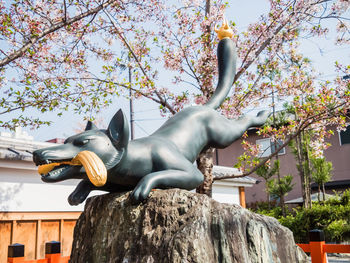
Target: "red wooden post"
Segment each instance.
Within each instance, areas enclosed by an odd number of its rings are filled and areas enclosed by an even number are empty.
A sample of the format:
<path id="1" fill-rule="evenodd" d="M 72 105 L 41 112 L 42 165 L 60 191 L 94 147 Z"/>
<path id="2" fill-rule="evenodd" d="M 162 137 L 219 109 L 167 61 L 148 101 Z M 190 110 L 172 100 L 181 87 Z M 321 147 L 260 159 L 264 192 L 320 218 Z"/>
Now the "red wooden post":
<path id="1" fill-rule="evenodd" d="M 20 263 L 24 262 L 24 245 L 17 243 L 16 243 L 8 246 L 8 263 Z"/>
<path id="2" fill-rule="evenodd" d="M 45 245 L 45 258 L 48 259 L 48 263 L 60 263 L 61 256 L 60 252 L 61 254 L 60 246 L 61 246 L 60 242 L 54 241 L 50 241 L 52 242 L 47 242 Z"/>
<path id="3" fill-rule="evenodd" d="M 327 263 L 327 258 L 325 250 L 325 241 L 324 234 L 322 230 L 312 230 L 309 232 L 310 244 L 310 250 L 312 263 Z"/>
<path id="4" fill-rule="evenodd" d="M 321 230 L 313 230 L 309 232 L 310 243 L 308 244 L 296 244 L 301 248 L 302 248 L 304 252 L 309 252 L 311 253 L 311 257 L 312 263 L 327 263 L 327 253 L 350 253 L 350 245 L 338 244 L 325 244 L 325 240 L 323 231 Z"/>

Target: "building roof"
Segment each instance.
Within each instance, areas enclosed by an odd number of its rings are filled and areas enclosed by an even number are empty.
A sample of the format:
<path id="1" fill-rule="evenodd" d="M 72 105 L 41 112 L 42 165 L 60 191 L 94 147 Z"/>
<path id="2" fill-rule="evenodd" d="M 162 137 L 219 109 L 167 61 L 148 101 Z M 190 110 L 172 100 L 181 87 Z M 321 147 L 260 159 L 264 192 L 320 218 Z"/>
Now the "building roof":
<path id="1" fill-rule="evenodd" d="M 247 176 L 243 177 L 241 177 L 218 180 L 217 180 L 213 182 L 217 185 L 226 185 L 230 184 L 234 186 L 241 186 L 250 187 L 257 183 L 256 182 L 257 180 L 251 177 Z M 214 165 L 213 168 L 213 175 L 214 177 L 231 176 L 233 175 L 240 176 L 242 175 L 242 173 L 239 169 L 231 167 L 219 166 Z"/>
<path id="2" fill-rule="evenodd" d="M 303 202 L 303 197 L 298 197 L 300 198 L 293 199 L 285 202 L 285 204 L 302 204 Z M 311 195 L 311 201 L 318 201 L 318 193 L 315 193 Z M 333 195 L 329 194 L 325 194 L 325 199 L 327 200 L 333 197 L 336 197 Z M 323 197 L 322 193 L 321 192 L 320 195 L 321 201 Z"/>
<path id="3" fill-rule="evenodd" d="M 340 189 L 349 188 L 350 186 L 350 180 L 336 180 L 334 181 L 326 182 L 325 185 L 325 189 L 329 190 Z M 318 188 L 318 184 L 316 183 L 312 183 L 311 185 L 311 189 L 313 190 L 317 190 Z"/>
<path id="4" fill-rule="evenodd" d="M 19 127 L 17 127 L 14 133 L 0 132 L 0 159 L 13 160 L 21 160 L 28 161 L 32 162 L 32 152 L 38 149 L 48 147 L 55 145 L 54 143 L 34 141 L 33 137 L 30 136 Z"/>

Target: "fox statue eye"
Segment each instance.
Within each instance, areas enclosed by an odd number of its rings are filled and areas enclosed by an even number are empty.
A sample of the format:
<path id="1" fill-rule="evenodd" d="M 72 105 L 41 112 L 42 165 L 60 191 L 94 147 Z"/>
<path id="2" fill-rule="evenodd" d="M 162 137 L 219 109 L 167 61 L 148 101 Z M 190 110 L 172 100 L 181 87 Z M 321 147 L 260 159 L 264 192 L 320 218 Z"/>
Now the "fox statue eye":
<path id="1" fill-rule="evenodd" d="M 86 140 L 80 140 L 74 141 L 74 145 L 78 146 L 82 146 L 88 143 L 89 141 L 89 139 L 84 139 Z"/>

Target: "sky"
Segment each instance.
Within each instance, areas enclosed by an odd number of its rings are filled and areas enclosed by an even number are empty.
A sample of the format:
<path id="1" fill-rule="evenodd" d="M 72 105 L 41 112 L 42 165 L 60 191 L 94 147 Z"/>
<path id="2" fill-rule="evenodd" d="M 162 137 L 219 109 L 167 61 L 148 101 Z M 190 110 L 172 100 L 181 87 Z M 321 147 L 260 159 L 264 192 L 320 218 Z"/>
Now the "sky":
<path id="1" fill-rule="evenodd" d="M 301 49 L 304 54 L 311 59 L 316 69 L 324 74 L 318 79 L 322 81 L 333 78 L 336 75 L 334 71 L 334 61 L 338 60 L 339 62 L 348 63 L 350 47 L 338 47 L 334 45 L 333 39 L 330 36 L 329 39 L 306 39 L 301 42 Z M 81 128 L 84 123 L 82 116 L 71 113 L 64 114 L 63 117 L 58 117 L 53 113 L 46 113 L 41 116 L 54 122 L 51 126 L 43 126 L 35 131 L 28 128 L 23 128 L 28 134 L 33 136 L 36 141 L 45 141 L 54 138 L 65 138 L 75 133 L 75 130 Z M 256 21 L 262 13 L 266 13 L 269 9 L 269 5 L 267 0 L 233 0 L 228 1 L 230 6 L 226 12 L 226 18 L 235 22 L 239 31 L 243 31 L 252 22 Z M 166 121 L 166 118 L 160 116 L 157 104 L 146 99 L 134 101 L 135 131 L 136 138 L 143 137 L 151 134 Z M 126 98 L 116 97 L 112 105 L 101 112 L 97 117 L 97 119 L 103 120 L 104 126 L 99 128 L 104 128 L 108 125 L 108 121 L 111 119 L 118 109 L 122 109 L 127 117 L 129 116 L 129 102 Z"/>

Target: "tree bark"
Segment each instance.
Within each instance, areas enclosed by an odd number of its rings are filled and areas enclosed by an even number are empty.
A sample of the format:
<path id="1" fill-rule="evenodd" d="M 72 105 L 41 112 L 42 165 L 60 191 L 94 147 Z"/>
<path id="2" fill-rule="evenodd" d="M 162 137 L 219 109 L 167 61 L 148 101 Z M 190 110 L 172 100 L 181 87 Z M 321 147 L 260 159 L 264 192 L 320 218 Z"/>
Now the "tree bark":
<path id="1" fill-rule="evenodd" d="M 210 197 L 212 197 L 212 190 L 213 176 L 212 172 L 213 168 L 213 156 L 214 148 L 210 148 L 206 150 L 201 152 L 196 161 L 198 169 L 201 171 L 204 176 L 204 180 L 202 184 L 196 188 L 196 192 L 199 193 L 204 194 Z M 205 43 L 204 42 L 204 46 L 205 52 L 210 52 L 210 25 L 206 26 L 204 34 L 208 36 Z M 211 0 L 206 0 L 205 9 L 205 14 L 206 18 L 209 15 L 210 11 L 211 4 Z M 205 89 L 202 89 L 204 95 L 208 97 L 210 97 L 210 91 Z"/>
<path id="2" fill-rule="evenodd" d="M 213 176 L 212 172 L 213 168 L 213 158 L 214 148 L 210 148 L 206 150 L 200 153 L 200 154 L 196 161 L 198 169 L 201 171 L 204 176 L 204 181 L 201 185 L 196 188 L 196 192 L 199 193 L 204 194 L 210 197 L 212 197 L 212 190 Z"/>
<path id="3" fill-rule="evenodd" d="M 278 182 L 280 189 L 279 198 L 280 196 L 280 201 L 279 203 L 282 213 L 283 216 L 286 216 L 286 212 L 284 202 L 285 202 L 284 195 L 282 192 L 281 185 L 280 169 L 278 169 L 277 172 L 277 176 Z M 276 162 L 280 162 L 279 161 L 278 153 L 275 158 L 276 158 Z"/>
<path id="4" fill-rule="evenodd" d="M 325 185 L 326 184 L 322 183 L 322 190 L 323 196 L 323 200 L 324 202 L 326 198 L 325 193 L 326 195 L 325 189 Z"/>
<path id="5" fill-rule="evenodd" d="M 311 208 L 310 188 L 310 184 L 307 179 L 308 176 L 305 173 L 304 164 L 305 160 L 303 152 L 303 148 L 302 141 L 303 143 L 302 134 L 301 134 L 295 137 L 296 144 L 297 156 L 298 165 L 298 169 L 301 181 L 302 191 L 303 200 L 303 204 L 306 209 Z"/>
<path id="6" fill-rule="evenodd" d="M 312 207 L 311 192 L 311 163 L 309 153 L 309 146 L 307 141 L 306 143 L 306 138 L 304 137 L 305 147 L 305 161 L 307 165 L 307 168 L 305 174 L 305 186 L 306 196 L 306 200 L 308 203 L 308 207 L 310 208 Z M 304 136 L 304 130 L 302 133 L 302 136 Z"/>
<path id="7" fill-rule="evenodd" d="M 265 187 L 267 196 L 265 197 L 268 199 L 266 199 L 268 206 L 269 211 L 270 209 L 270 195 L 268 191 L 268 181 L 266 178 L 265 183 Z"/>

